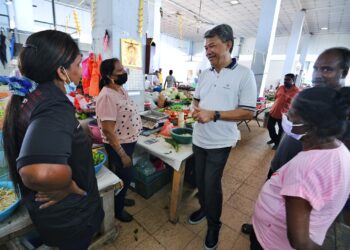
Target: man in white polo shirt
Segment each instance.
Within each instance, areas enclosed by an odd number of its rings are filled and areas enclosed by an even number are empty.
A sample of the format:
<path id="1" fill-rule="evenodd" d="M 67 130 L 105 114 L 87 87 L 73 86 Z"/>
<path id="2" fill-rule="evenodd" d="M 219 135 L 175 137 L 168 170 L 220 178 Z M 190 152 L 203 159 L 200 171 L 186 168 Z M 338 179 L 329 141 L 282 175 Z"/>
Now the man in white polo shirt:
<path id="1" fill-rule="evenodd" d="M 221 24 L 206 32 L 204 37 L 206 41 L 205 45 L 206 55 L 211 64 L 212 68 L 203 71 L 199 77 L 199 81 L 195 93 L 193 103 L 194 109 L 193 116 L 197 121 L 194 127 L 193 136 L 193 149 L 195 160 L 195 166 L 196 182 L 198 187 L 200 208 L 191 215 L 189 219 L 189 224 L 198 224 L 206 218 L 208 223 L 208 228 L 205 243 L 205 249 L 216 249 L 221 225 L 220 219 L 222 210 L 222 195 L 221 180 L 225 164 L 229 155 L 231 148 L 235 146 L 238 139 L 238 131 L 236 122 L 242 120 L 247 120 L 253 117 L 256 105 L 257 92 L 255 79 L 252 71 L 245 67 L 237 64 L 236 59 L 230 57 L 233 47 L 233 33 L 232 29 L 229 25 Z"/>

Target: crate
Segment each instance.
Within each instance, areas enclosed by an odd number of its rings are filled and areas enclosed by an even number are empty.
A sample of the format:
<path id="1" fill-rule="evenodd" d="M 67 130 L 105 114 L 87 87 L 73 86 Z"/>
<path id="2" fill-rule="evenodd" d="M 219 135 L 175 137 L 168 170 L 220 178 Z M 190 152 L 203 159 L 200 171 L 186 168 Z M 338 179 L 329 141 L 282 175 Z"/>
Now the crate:
<path id="1" fill-rule="evenodd" d="M 141 179 L 140 176 L 134 178 L 131 183 L 130 186 L 131 189 L 139 194 L 146 199 L 150 198 L 150 197 L 168 183 L 169 183 L 171 179 L 172 169 L 168 167 L 162 171 L 156 172 L 153 174 L 149 176 L 143 176 Z"/>

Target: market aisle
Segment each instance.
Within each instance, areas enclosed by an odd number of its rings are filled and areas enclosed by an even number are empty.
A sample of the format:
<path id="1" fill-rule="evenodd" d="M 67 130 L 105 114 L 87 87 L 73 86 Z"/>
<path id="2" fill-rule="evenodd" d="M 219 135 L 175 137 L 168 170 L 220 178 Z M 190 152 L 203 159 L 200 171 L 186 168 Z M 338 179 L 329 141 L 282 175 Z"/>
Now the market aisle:
<path id="1" fill-rule="evenodd" d="M 224 203 L 222 217 L 221 217 L 223 224 L 220 236 L 218 249 L 227 250 L 249 250 L 249 237 L 240 232 L 241 224 L 249 222 L 253 211 L 253 206 L 262 185 L 265 181 L 268 168 L 274 153 L 266 143 L 268 139 L 267 129 L 259 128 L 253 120 L 249 124 L 251 128 L 251 133 L 244 124 L 239 125 L 242 135 L 242 139 L 236 148 L 232 150 L 224 172 L 223 183 Z M 180 209 L 180 216 L 179 223 L 175 225 L 168 222 L 168 210 L 170 185 L 168 185 L 152 196 L 150 199 L 146 200 L 130 190 L 128 196 L 136 200 L 136 206 L 127 210 L 134 215 L 135 220 L 129 224 L 116 221 L 116 225 L 120 231 L 117 239 L 112 243 L 104 247 L 104 250 L 119 250 L 135 249 L 150 250 L 167 249 L 171 250 L 186 249 L 190 250 L 203 249 L 203 243 L 206 233 L 206 224 L 202 223 L 194 226 L 187 223 L 188 215 L 198 208 L 198 202 L 193 189 L 185 183 L 182 205 Z M 340 230 L 344 240 L 349 240 L 350 231 Z M 332 242 L 330 241 L 325 249 L 332 249 Z M 350 242 L 343 242 L 343 246 L 350 245 Z M 328 236 L 331 240 L 332 235 Z"/>

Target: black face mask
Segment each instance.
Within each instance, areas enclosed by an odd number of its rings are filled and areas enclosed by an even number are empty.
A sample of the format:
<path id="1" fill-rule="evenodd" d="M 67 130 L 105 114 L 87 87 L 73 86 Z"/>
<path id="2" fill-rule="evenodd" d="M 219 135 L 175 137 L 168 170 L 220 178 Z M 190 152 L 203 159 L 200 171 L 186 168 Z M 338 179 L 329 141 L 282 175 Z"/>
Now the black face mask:
<path id="1" fill-rule="evenodd" d="M 289 89 L 290 88 L 294 85 L 290 83 L 284 83 L 284 86 Z"/>
<path id="2" fill-rule="evenodd" d="M 118 76 L 118 79 L 113 81 L 115 82 L 115 83 L 119 85 L 122 85 L 126 83 L 128 79 L 128 74 L 126 73 L 124 73 L 116 76 Z"/>

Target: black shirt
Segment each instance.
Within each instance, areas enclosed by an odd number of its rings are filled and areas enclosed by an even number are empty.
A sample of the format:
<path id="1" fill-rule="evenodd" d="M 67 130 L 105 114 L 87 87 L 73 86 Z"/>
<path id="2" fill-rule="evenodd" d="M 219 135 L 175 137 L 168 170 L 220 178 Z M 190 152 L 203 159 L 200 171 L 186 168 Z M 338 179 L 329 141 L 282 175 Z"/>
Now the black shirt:
<path id="1" fill-rule="evenodd" d="M 98 191 L 91 150 L 91 144 L 75 116 L 74 108 L 71 103 L 62 91 L 53 83 L 40 84 L 36 90 L 27 96 L 21 107 L 18 128 L 19 133 L 24 135 L 17 163 L 18 170 L 24 166 L 37 163 L 64 164 L 70 166 L 72 173 L 72 178 L 77 184 L 81 188 L 87 192 L 87 196 L 83 196 L 75 194 L 71 194 L 59 202 L 52 206 L 44 209 L 39 209 L 40 203 L 34 200 L 35 192 L 23 186 L 20 188 L 24 203 L 28 210 L 31 218 L 43 241 L 47 244 L 53 246 L 57 246 L 74 238 L 80 237 L 88 227 L 99 227 L 104 215 L 100 197 Z"/>

